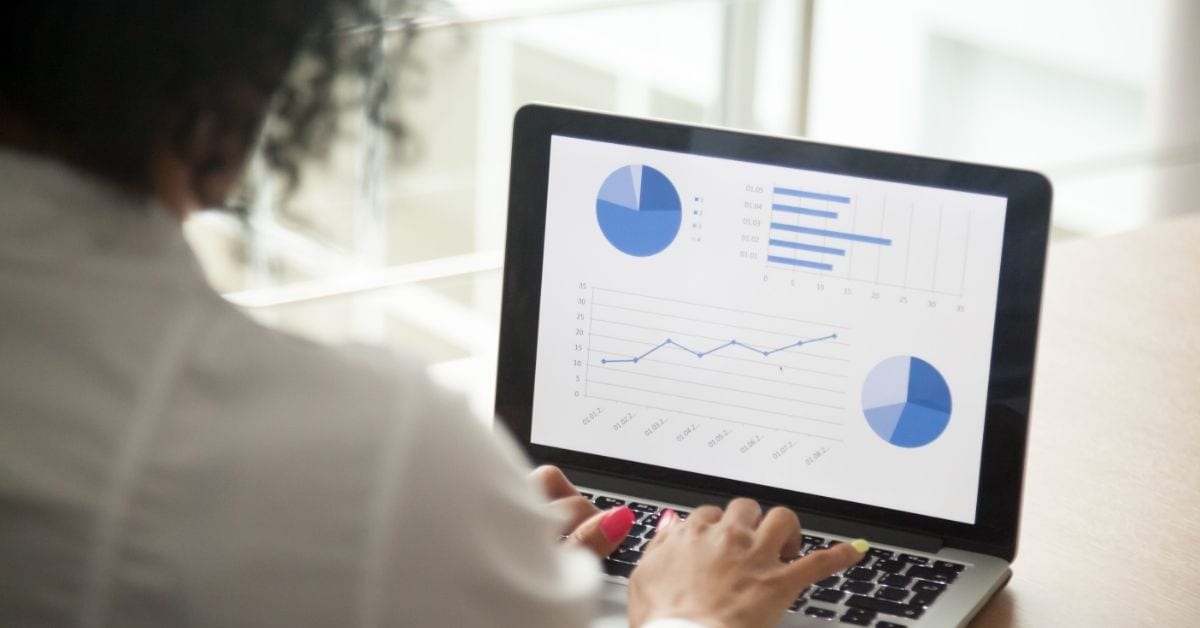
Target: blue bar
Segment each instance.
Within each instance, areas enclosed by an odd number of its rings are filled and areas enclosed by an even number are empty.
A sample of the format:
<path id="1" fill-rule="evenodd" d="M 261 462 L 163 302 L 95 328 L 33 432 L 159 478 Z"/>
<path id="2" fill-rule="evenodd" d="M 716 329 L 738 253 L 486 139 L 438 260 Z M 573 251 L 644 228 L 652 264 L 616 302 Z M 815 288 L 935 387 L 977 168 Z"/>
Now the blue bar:
<path id="1" fill-rule="evenodd" d="M 775 187 L 773 192 L 778 195 L 784 195 L 841 203 L 851 203 L 850 197 L 820 193 L 806 191 L 794 189 Z"/>
<path id="2" fill-rule="evenodd" d="M 768 262 L 780 263 L 789 265 L 805 267 L 829 271 L 834 267 L 830 264 L 805 260 L 768 255 Z"/>
<path id="3" fill-rule="evenodd" d="M 772 222 L 770 225 L 772 229 L 835 238 L 880 245 L 889 246 L 893 243 L 891 239 L 862 235 L 858 234 L 784 224 Z"/>
<path id="4" fill-rule="evenodd" d="M 769 239 L 769 245 L 820 253 L 841 256 L 845 256 L 845 250 L 836 248 L 815 245 L 776 239 Z"/>
<path id="5" fill-rule="evenodd" d="M 772 209 L 779 211 L 818 217 L 835 219 L 839 216 L 836 212 L 793 206 L 777 204 L 773 204 Z"/>

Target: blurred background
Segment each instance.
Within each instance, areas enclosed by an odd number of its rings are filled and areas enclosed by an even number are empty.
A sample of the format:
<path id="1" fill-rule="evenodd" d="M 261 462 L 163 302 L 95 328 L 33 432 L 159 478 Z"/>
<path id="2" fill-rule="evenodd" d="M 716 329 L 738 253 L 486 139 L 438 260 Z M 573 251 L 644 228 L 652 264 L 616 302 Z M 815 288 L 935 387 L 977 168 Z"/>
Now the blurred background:
<path id="1" fill-rule="evenodd" d="M 254 164 L 247 184 L 245 215 L 207 211 L 191 219 L 186 228 L 214 285 L 231 300 L 268 324 L 325 342 L 381 344 L 416 355 L 442 383 L 468 393 L 480 414 L 490 414 L 498 324 L 512 115 L 521 104 L 536 101 L 790 135 L 821 141 L 1030 168 L 1046 173 L 1055 184 L 1054 240 L 1105 236 L 1200 208 L 1200 3 L 1189 0 L 910 0 L 457 0 L 416 17 L 390 15 L 396 30 L 382 41 L 385 52 L 396 52 L 406 23 L 418 29 L 406 62 L 382 69 L 398 96 L 391 105 L 410 133 L 397 144 L 366 123 L 364 110 L 345 111 L 340 138 L 328 160 L 307 167 L 301 188 L 283 205 L 279 183 Z"/>

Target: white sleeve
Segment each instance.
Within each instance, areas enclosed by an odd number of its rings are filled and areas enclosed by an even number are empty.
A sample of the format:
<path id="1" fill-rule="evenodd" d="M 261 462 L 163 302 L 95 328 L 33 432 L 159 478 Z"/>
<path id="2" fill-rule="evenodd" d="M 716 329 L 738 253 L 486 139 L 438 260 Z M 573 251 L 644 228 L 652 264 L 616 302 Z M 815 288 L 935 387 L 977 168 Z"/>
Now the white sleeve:
<path id="1" fill-rule="evenodd" d="M 568 628 L 587 625 L 594 618 L 601 579 L 598 561 L 584 550 L 563 548 L 557 541 L 558 523 L 527 478 L 528 464 L 507 434 L 490 431 L 467 411 L 465 404 L 441 392 L 430 395 L 431 384 L 425 379 L 420 386 L 401 386 L 397 424 L 381 466 L 370 519 L 369 566 L 363 605 L 366 626 L 418 626 Z"/>

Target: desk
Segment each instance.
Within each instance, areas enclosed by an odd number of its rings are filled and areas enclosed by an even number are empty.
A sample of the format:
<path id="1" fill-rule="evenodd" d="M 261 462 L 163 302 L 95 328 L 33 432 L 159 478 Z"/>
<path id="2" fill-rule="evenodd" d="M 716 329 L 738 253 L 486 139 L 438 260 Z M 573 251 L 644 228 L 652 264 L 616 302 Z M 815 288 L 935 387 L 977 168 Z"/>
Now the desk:
<path id="1" fill-rule="evenodd" d="M 1020 626 L 1142 626 L 1156 619 L 1164 626 L 1200 624 L 1200 217 L 1189 217 L 1120 236 L 1054 245 L 1050 253 L 1036 376 L 1020 547 L 1011 583 L 986 606 L 971 625 L 978 628 Z"/>

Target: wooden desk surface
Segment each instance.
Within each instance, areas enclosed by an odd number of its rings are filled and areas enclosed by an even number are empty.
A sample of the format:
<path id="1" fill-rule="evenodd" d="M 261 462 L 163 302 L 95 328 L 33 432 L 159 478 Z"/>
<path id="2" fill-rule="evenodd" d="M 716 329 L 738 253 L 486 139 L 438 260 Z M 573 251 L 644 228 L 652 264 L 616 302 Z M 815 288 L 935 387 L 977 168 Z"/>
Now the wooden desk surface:
<path id="1" fill-rule="evenodd" d="M 1034 396 L 1020 548 L 1010 584 L 982 610 L 972 627 L 1188 625 L 1200 624 L 1200 216 L 1159 224 L 1131 234 L 1052 246 L 1050 254 Z"/>

